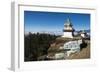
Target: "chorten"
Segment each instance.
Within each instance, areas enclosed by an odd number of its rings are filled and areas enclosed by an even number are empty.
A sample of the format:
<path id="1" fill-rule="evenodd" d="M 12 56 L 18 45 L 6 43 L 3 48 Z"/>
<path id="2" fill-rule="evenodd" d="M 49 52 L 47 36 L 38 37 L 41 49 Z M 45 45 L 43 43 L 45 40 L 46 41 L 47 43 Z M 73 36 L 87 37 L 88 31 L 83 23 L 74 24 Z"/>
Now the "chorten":
<path id="1" fill-rule="evenodd" d="M 88 34 L 84 31 L 86 30 L 82 30 L 81 35 L 81 37 L 85 38 L 87 35 Z"/>
<path id="2" fill-rule="evenodd" d="M 73 29 L 72 24 L 69 18 L 68 18 L 64 25 L 63 34 L 62 38 L 63 37 L 69 38 L 73 38 L 74 34 L 73 35 L 74 31 L 74 27 Z"/>

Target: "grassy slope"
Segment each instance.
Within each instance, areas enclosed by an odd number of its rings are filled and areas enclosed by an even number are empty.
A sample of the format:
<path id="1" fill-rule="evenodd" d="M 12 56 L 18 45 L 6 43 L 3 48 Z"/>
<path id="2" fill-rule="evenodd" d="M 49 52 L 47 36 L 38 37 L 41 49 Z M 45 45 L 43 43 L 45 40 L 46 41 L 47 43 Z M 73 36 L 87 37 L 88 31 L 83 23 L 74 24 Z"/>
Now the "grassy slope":
<path id="1" fill-rule="evenodd" d="M 90 44 L 87 44 L 89 45 L 85 48 L 84 48 L 78 53 L 71 54 L 68 58 L 69 59 L 85 59 L 90 58 Z"/>
<path id="2" fill-rule="evenodd" d="M 67 56 L 67 59 L 83 59 L 90 58 L 90 41 L 85 41 L 88 42 L 87 47 L 82 49 L 79 53 L 75 53 L 71 54 L 68 58 Z M 66 38 L 61 39 L 63 38 L 57 38 L 55 42 L 56 43 L 52 43 L 55 45 L 52 45 L 49 49 L 48 53 L 50 56 L 50 54 L 53 55 L 57 52 L 54 51 L 60 50 L 58 48 L 64 44 L 66 42 L 70 40 L 73 40 L 71 39 L 67 39 L 66 41 Z M 53 52 L 49 52 L 51 49 L 52 51 Z M 74 38 L 74 40 L 75 40 L 75 39 Z"/>

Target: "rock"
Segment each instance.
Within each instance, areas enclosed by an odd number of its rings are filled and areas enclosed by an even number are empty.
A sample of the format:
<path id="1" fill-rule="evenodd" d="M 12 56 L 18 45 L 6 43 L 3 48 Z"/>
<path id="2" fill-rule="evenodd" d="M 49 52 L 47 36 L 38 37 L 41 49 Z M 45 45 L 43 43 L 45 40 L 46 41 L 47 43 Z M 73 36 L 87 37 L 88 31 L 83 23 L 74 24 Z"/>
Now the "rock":
<path id="1" fill-rule="evenodd" d="M 64 59 L 65 54 L 63 53 L 56 53 L 55 55 L 55 59 Z"/>

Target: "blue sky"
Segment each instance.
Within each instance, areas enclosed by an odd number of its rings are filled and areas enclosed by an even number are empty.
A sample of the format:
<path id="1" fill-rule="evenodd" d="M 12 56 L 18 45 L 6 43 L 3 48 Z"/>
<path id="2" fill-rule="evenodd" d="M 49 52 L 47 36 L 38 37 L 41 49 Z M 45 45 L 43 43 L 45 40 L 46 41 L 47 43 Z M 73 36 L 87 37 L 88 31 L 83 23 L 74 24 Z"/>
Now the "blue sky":
<path id="1" fill-rule="evenodd" d="M 65 13 L 51 12 L 44 12 L 30 11 L 24 11 L 24 20 L 25 32 L 32 32 L 47 31 L 62 31 L 64 27 L 64 24 L 68 17 L 70 17 L 70 19 L 75 30 L 90 29 L 90 14 L 86 14 L 74 13 Z"/>

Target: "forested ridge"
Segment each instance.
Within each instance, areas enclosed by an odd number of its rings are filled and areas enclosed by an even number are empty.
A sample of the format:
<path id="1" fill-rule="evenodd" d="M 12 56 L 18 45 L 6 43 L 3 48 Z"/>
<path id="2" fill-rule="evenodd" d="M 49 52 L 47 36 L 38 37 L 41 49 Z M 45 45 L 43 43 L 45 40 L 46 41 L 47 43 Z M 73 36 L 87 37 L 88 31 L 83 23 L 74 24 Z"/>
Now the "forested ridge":
<path id="1" fill-rule="evenodd" d="M 35 34 L 30 33 L 27 35 L 23 35 L 25 36 L 24 39 L 24 61 L 37 61 L 38 59 L 38 57 L 45 55 L 47 55 L 48 52 L 47 52 L 49 48 L 51 43 L 53 43 L 58 36 L 56 35 L 49 34 L 43 33 L 33 33 Z"/>

